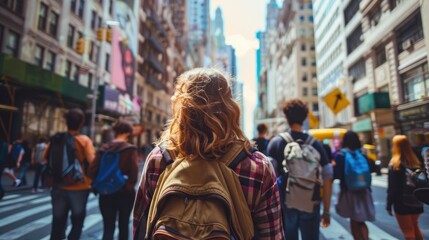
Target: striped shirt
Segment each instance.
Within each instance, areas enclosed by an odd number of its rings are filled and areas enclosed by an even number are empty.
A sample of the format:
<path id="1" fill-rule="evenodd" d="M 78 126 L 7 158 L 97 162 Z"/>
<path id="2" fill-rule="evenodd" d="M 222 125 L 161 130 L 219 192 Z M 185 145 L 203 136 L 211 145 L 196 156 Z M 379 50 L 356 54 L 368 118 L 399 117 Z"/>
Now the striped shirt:
<path id="1" fill-rule="evenodd" d="M 251 156 L 241 161 L 234 170 L 238 174 L 244 195 L 251 213 L 257 239 L 284 239 L 280 202 L 276 179 L 274 171 L 266 156 L 259 152 L 254 152 Z M 162 158 L 162 153 L 157 146 L 148 156 L 143 171 L 134 206 L 134 210 L 133 233 L 135 234 L 138 227 L 145 228 L 147 217 L 144 213 L 147 213 L 154 193 L 157 181 L 160 175 L 166 167 L 165 161 Z"/>

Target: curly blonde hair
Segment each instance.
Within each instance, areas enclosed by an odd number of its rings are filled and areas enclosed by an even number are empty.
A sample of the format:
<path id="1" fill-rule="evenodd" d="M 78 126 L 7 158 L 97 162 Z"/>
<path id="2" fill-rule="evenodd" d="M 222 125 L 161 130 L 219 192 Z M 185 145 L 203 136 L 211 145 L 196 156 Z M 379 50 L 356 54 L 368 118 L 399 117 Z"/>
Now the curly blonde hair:
<path id="1" fill-rule="evenodd" d="M 230 144 L 237 141 L 243 142 L 244 147 L 246 150 L 250 148 L 250 142 L 244 135 L 239 125 L 240 109 L 238 105 L 233 98 L 231 89 L 228 82 L 228 78 L 224 74 L 217 70 L 204 68 L 198 68 L 186 72 L 178 77 L 175 92 L 172 98 L 172 103 L 173 117 L 168 122 L 157 144 L 162 144 L 166 149 L 174 152 L 177 157 L 185 157 L 190 160 L 201 159 L 211 160 L 218 159 L 229 149 Z"/>

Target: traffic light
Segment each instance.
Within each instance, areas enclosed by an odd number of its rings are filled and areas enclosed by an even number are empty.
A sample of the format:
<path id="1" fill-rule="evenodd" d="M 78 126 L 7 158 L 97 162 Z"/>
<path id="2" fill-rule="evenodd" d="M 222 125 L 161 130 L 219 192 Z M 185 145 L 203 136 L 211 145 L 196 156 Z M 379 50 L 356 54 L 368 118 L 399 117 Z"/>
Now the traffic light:
<path id="1" fill-rule="evenodd" d="M 106 31 L 106 40 L 110 43 L 112 40 L 112 30 L 109 28 L 107 28 Z"/>
<path id="2" fill-rule="evenodd" d="M 84 38 L 80 38 L 77 40 L 76 47 L 76 52 L 81 55 L 83 55 L 83 54 L 85 50 L 85 40 Z"/>
<path id="3" fill-rule="evenodd" d="M 104 40 L 104 30 L 103 28 L 99 28 L 97 31 L 97 40 L 102 41 Z"/>

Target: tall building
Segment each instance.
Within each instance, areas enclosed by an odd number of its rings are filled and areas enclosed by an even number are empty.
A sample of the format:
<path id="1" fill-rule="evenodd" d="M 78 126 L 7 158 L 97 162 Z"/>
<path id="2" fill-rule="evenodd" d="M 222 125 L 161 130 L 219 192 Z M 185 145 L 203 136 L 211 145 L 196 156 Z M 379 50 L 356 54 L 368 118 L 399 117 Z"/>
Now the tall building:
<path id="1" fill-rule="evenodd" d="M 188 67 L 195 67 L 210 66 L 213 61 L 213 51 L 212 47 L 213 43 L 211 37 L 211 28 L 210 24 L 211 20 L 210 15 L 210 0 L 195 0 L 186 2 L 187 9 L 187 13 L 188 39 L 188 48 L 189 56 L 187 59 L 187 63 Z"/>
<path id="2" fill-rule="evenodd" d="M 111 62 L 114 57 L 111 44 L 106 38 L 97 39 L 98 30 L 102 29 L 106 31 L 107 25 L 106 21 L 114 19 L 114 10 L 113 1 L 78 0 L 66 1 L 42 0 L 6 0 L 0 2 L 0 43 L 1 57 L 0 72 L 1 77 L 0 92 L 0 119 L 2 127 L 0 134 L 6 136 L 10 142 L 19 135 L 31 142 L 42 136 L 46 137 L 66 128 L 61 116 L 67 108 L 78 107 L 86 111 L 89 117 L 91 113 L 91 98 L 96 81 L 102 85 L 111 83 L 112 66 Z M 118 116 L 120 112 L 113 114 L 108 114 L 102 106 L 97 106 L 96 143 L 101 141 L 101 128 L 105 122 Z M 132 113 L 134 109 L 124 106 L 125 113 Z M 84 133 L 89 133 L 89 124 L 84 127 Z M 130 86 L 131 91 L 128 95 L 128 100 L 133 94 L 133 87 Z"/>
<path id="3" fill-rule="evenodd" d="M 349 33 L 354 26 L 350 26 L 349 22 L 354 16 L 359 14 L 355 5 L 359 5 L 359 1 L 354 1 L 354 7 L 347 7 L 355 11 L 348 11 L 348 18 L 343 18 L 344 7 L 344 3 L 337 1 L 329 1 L 313 0 L 314 12 L 314 23 L 315 41 L 317 61 L 317 75 L 312 76 L 312 78 L 317 78 L 319 99 L 319 112 L 324 114 L 318 114 L 321 127 L 334 127 L 346 126 L 350 121 L 353 115 L 353 106 L 348 107 L 335 116 L 323 101 L 323 97 L 330 93 L 333 89 L 338 88 L 350 99 L 352 99 L 351 81 L 348 80 L 348 76 L 345 70 L 345 61 L 347 57 L 347 52 L 346 31 L 346 25 Z M 354 23 L 359 23 L 359 16 L 356 16 Z"/>
<path id="4" fill-rule="evenodd" d="M 340 87 L 353 104 L 336 117 L 331 114 L 324 103 L 320 103 L 321 110 L 324 114 L 322 118 L 323 127 L 342 126 L 352 129 L 358 133 L 363 142 L 377 145 L 378 155 L 382 162 L 386 166 L 390 157 L 391 139 L 395 133 L 407 134 L 413 146 L 417 148 L 429 144 L 429 123 L 428 119 L 429 101 L 429 72 L 428 67 L 429 25 L 427 18 L 429 9 L 427 1 L 412 0 L 408 1 L 392 0 L 383 0 L 371 1 L 367 0 L 351 1 L 328 1 L 314 0 L 315 25 L 317 48 L 318 77 L 320 98 L 334 87 Z"/>
<path id="5" fill-rule="evenodd" d="M 212 32 L 211 39 L 214 39 L 214 62 L 211 66 L 218 68 L 222 70 L 232 77 L 234 82 L 236 75 L 236 59 L 235 50 L 232 46 L 225 43 L 224 24 L 222 10 L 218 7 L 216 10 L 215 17 L 213 21 Z"/>
<path id="6" fill-rule="evenodd" d="M 174 90 L 174 84 L 176 77 L 185 71 L 185 47 L 184 43 L 187 35 L 185 28 L 186 14 L 186 1 L 141 1 L 141 7 L 139 35 L 138 39 L 139 45 L 139 49 L 137 77 L 143 84 L 141 90 L 141 109 L 142 121 L 145 131 L 140 140 L 142 145 L 150 145 L 159 137 L 168 118 L 171 118 L 171 102 L 170 100 Z"/>
<path id="7" fill-rule="evenodd" d="M 271 0 L 267 3 L 266 10 L 267 10 L 266 17 L 266 23 L 265 30 L 257 32 L 256 36 L 259 42 L 259 47 L 256 52 L 256 75 L 257 83 L 256 81 L 257 91 L 257 104 L 254 115 L 255 122 L 254 125 L 264 122 L 268 124 L 277 124 L 276 120 L 270 119 L 272 116 L 272 110 L 276 107 L 270 104 L 273 102 L 267 103 L 272 100 L 274 97 L 272 86 L 270 90 L 268 90 L 267 77 L 267 69 L 269 65 L 269 59 L 270 43 L 271 39 L 276 36 L 278 16 L 280 9 L 278 5 L 276 0 Z M 254 134 L 256 134 L 256 128 L 255 130 Z M 271 126 L 269 129 L 273 129 Z"/>
<path id="8" fill-rule="evenodd" d="M 284 116 L 279 106 L 284 102 L 293 98 L 299 98 L 306 102 L 310 111 L 318 113 L 318 95 L 316 77 L 316 66 L 314 36 L 313 25 L 313 18 L 312 1 L 285 0 L 279 14 L 277 24 L 277 30 L 269 42 L 270 47 L 268 55 L 268 64 L 266 69 L 267 73 L 264 77 L 266 81 L 267 97 L 266 106 L 268 113 L 275 123 L 271 128 L 276 132 L 283 131 L 285 127 Z"/>

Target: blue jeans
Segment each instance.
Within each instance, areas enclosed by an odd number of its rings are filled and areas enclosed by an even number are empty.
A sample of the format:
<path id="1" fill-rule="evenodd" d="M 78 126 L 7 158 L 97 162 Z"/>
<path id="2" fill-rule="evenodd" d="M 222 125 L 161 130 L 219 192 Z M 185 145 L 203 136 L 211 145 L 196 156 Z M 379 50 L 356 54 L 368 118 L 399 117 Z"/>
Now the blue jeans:
<path id="1" fill-rule="evenodd" d="M 50 239 L 52 240 L 65 239 L 65 234 L 67 222 L 69 211 L 71 211 L 71 218 L 72 228 L 68 236 L 68 240 L 78 240 L 81 235 L 84 221 L 86 214 L 86 206 L 89 194 L 89 190 L 71 191 L 53 188 L 51 192 L 52 214 L 53 215 L 51 229 L 51 234 Z"/>
<path id="2" fill-rule="evenodd" d="M 20 167 L 20 174 L 18 179 L 20 179 L 21 180 L 23 185 L 26 185 L 27 184 L 26 177 L 26 172 L 29 167 L 30 167 L 30 163 L 28 162 L 24 162 Z"/>
<path id="3" fill-rule="evenodd" d="M 301 240 L 319 240 L 320 212 L 320 204 L 316 204 L 312 213 L 305 212 L 294 209 L 288 208 L 284 208 L 284 211 L 282 211 L 284 224 L 285 239 L 292 240 L 298 240 L 298 229 L 301 233 Z"/>
<path id="4" fill-rule="evenodd" d="M 46 166 L 46 164 L 37 163 L 35 169 L 36 167 L 35 172 L 35 174 L 33 182 L 33 188 L 37 189 L 39 185 L 39 181 L 40 179 L 41 173 Z"/>

